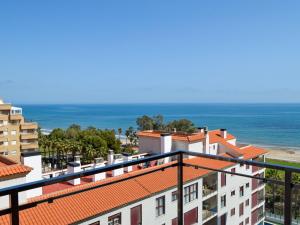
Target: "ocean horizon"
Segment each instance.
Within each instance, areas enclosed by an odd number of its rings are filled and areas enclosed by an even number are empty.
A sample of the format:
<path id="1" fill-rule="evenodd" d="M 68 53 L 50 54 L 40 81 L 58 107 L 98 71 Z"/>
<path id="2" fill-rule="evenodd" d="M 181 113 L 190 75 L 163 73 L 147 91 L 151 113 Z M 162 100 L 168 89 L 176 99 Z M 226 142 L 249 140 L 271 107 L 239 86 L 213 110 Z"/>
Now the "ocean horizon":
<path id="1" fill-rule="evenodd" d="M 208 126 L 209 130 L 223 128 L 227 128 L 229 132 L 235 135 L 240 143 L 247 143 L 256 144 L 262 146 L 277 148 L 286 148 L 300 150 L 300 103 L 123 103 L 119 104 L 113 103 L 105 104 L 22 104 L 16 105 L 23 108 L 23 113 L 26 119 L 30 121 L 36 121 L 42 129 L 66 128 L 73 123 L 81 125 L 84 128 L 91 126 L 102 129 L 115 129 L 122 128 L 123 132 L 130 126 L 136 128 L 136 119 L 143 115 L 147 115 L 151 116 L 159 114 L 163 115 L 166 121 L 175 120 L 185 118 L 190 120 L 197 126 Z"/>

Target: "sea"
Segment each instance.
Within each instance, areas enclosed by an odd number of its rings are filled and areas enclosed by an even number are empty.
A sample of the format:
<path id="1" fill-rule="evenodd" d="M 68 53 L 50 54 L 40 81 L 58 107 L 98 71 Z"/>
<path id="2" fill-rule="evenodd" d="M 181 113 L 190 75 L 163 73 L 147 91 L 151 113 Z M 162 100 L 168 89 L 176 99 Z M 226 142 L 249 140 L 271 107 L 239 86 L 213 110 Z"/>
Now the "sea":
<path id="1" fill-rule="evenodd" d="M 207 126 L 210 130 L 214 129 L 225 128 L 237 137 L 239 142 L 244 143 L 249 143 L 267 147 L 282 148 L 288 148 L 300 150 L 300 104 L 199 104 L 165 104 L 161 103 L 159 104 L 75 104 L 71 105 L 67 104 L 55 105 L 20 105 L 23 109 L 23 113 L 27 120 L 38 122 L 41 128 L 50 130 L 56 128 L 66 128 L 73 123 L 78 124 L 85 128 L 89 126 L 93 126 L 102 129 L 116 129 L 120 128 L 124 131 L 131 126 L 137 128 L 136 119 L 143 115 L 153 116 L 159 114 L 163 115 L 166 122 L 185 118 L 190 120 L 197 126 Z"/>

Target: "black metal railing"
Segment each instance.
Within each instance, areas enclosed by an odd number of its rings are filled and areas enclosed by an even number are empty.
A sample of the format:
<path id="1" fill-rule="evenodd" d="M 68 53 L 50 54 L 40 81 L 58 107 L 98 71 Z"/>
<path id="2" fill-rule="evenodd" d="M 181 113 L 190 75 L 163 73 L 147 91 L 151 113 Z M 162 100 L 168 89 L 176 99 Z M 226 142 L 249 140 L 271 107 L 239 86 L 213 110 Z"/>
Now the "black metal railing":
<path id="1" fill-rule="evenodd" d="M 7 214 L 10 214 L 11 222 L 12 225 L 20 225 L 19 216 L 19 212 L 25 209 L 34 207 L 41 203 L 48 202 L 52 202 L 56 199 L 80 193 L 130 179 L 172 167 L 177 167 L 177 183 L 178 199 L 177 203 L 178 211 L 178 225 L 183 225 L 183 167 L 193 167 L 196 169 L 204 169 L 212 171 L 225 173 L 244 177 L 257 179 L 267 183 L 285 186 L 284 197 L 285 197 L 284 204 L 284 225 L 291 225 L 292 219 L 291 201 L 292 189 L 300 189 L 300 184 L 292 184 L 292 173 L 300 173 L 300 169 L 298 168 L 273 164 L 235 158 L 229 158 L 220 156 L 184 151 L 176 151 L 159 155 L 151 156 L 141 159 L 127 162 L 110 165 L 100 168 L 93 169 L 75 173 L 33 182 L 23 184 L 0 189 L 0 197 L 10 195 L 10 207 L 0 211 L 0 216 Z M 110 171 L 117 169 L 135 165 L 165 158 L 173 158 L 177 157 L 177 160 L 164 166 L 155 168 L 152 170 L 146 171 L 130 176 L 106 183 L 76 191 L 63 194 L 20 205 L 19 204 L 18 194 L 21 192 L 36 188 L 87 176 Z M 224 161 L 249 165 L 257 167 L 266 168 L 284 171 L 285 177 L 284 181 L 269 179 L 262 177 L 258 177 L 250 175 L 216 169 L 204 166 L 185 163 L 184 156 L 192 156 Z"/>

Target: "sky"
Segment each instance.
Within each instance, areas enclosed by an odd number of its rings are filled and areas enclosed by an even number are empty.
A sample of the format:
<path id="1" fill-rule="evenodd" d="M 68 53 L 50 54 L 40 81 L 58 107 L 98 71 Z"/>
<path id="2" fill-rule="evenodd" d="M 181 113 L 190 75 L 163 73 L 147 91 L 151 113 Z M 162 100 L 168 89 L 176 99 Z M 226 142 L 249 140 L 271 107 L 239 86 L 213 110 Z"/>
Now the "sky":
<path id="1" fill-rule="evenodd" d="M 95 103 L 156 103 L 168 102 L 172 103 L 203 102 L 239 102 L 300 102 L 300 1 L 278 0 L 253 0 L 249 1 L 217 0 L 202 1 L 196 0 L 142 0 L 89 0 L 15 1 L 0 1 L 0 96 L 9 102 L 34 104 Z"/>

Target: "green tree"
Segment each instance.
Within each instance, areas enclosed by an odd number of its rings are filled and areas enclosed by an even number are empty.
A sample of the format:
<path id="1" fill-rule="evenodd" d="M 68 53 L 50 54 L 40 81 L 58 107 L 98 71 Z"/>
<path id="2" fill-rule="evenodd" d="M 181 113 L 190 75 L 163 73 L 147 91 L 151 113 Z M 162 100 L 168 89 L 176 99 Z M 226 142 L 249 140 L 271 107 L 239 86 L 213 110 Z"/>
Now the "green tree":
<path id="1" fill-rule="evenodd" d="M 153 125 L 154 123 L 153 119 L 146 115 L 143 116 L 138 118 L 137 118 L 136 122 L 138 126 L 138 130 L 151 130 L 153 129 Z"/>
<path id="2" fill-rule="evenodd" d="M 168 131 L 174 131 L 172 130 L 176 129 L 176 131 L 183 132 L 192 133 L 196 131 L 196 128 L 192 122 L 192 121 L 185 119 L 181 119 L 179 120 L 175 120 L 168 123 L 166 127 Z"/>

